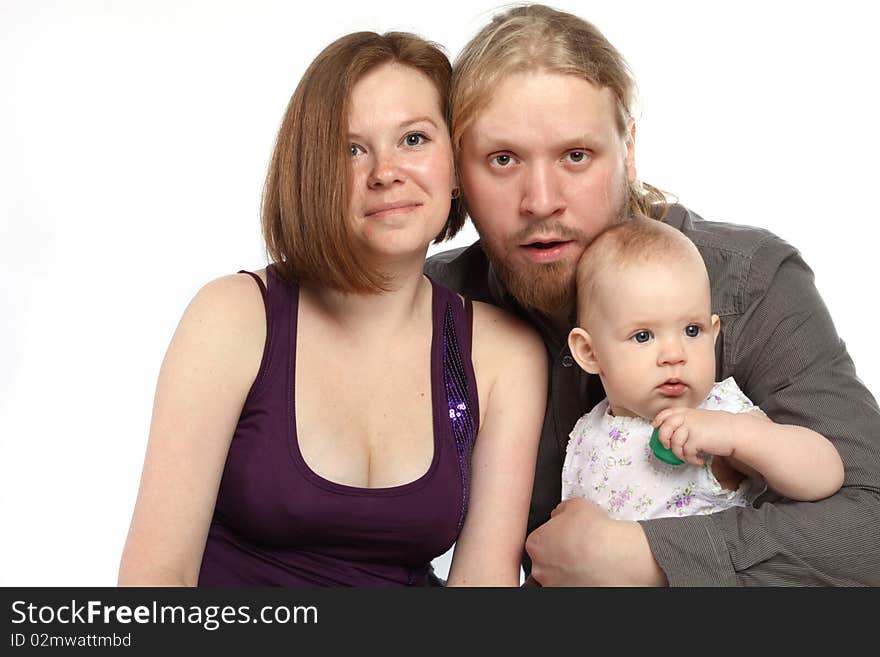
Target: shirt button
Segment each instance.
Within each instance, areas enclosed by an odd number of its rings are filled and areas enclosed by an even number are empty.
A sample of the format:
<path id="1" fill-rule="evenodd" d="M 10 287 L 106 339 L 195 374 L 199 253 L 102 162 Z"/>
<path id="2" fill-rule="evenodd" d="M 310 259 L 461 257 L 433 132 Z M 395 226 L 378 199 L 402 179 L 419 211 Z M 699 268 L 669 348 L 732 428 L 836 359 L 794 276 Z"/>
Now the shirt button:
<path id="1" fill-rule="evenodd" d="M 563 367 L 568 368 L 572 367 L 574 363 L 573 357 L 569 355 L 565 355 L 562 359 L 561 363 Z"/>

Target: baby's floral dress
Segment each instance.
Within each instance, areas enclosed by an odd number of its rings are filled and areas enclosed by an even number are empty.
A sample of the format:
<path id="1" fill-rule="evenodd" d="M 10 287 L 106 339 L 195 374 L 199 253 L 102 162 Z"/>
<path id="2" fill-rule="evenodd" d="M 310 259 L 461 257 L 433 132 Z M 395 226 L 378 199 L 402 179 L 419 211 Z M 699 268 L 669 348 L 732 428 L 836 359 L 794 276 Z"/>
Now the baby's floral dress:
<path id="1" fill-rule="evenodd" d="M 623 520 L 642 520 L 664 517 L 709 514 L 736 506 L 747 507 L 767 488 L 764 480 L 744 479 L 736 491 L 723 489 L 711 469 L 711 456 L 705 456 L 705 465 L 669 465 L 658 459 L 651 450 L 649 444 L 653 428 L 648 420 L 637 418 L 611 416 L 606 398 L 580 418 L 570 434 L 562 475 L 562 500 L 583 496 L 598 504 L 613 518 Z M 732 378 L 714 384 L 707 397 L 697 408 L 735 413 L 756 411 L 757 407 L 744 395 Z"/>

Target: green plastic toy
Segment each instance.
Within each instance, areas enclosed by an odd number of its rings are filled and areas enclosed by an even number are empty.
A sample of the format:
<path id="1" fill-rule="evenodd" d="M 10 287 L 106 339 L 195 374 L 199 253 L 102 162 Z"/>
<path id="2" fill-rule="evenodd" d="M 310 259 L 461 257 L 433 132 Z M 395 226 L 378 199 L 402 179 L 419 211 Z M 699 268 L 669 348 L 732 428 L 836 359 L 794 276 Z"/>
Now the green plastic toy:
<path id="1" fill-rule="evenodd" d="M 664 447 L 662 443 L 659 440 L 658 428 L 655 428 L 652 433 L 649 444 L 651 449 L 656 457 L 667 464 L 675 466 L 683 464 L 685 462 L 680 459 L 670 450 Z"/>

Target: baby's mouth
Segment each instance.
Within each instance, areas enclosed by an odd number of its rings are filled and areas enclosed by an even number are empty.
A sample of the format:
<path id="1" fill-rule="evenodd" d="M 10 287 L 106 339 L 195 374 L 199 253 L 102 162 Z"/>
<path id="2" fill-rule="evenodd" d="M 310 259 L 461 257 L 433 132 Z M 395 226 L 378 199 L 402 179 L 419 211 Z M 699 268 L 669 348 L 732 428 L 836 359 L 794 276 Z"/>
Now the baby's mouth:
<path id="1" fill-rule="evenodd" d="M 687 384 L 676 378 L 670 378 L 657 387 L 659 391 L 666 396 L 673 397 L 680 397 L 687 389 Z"/>

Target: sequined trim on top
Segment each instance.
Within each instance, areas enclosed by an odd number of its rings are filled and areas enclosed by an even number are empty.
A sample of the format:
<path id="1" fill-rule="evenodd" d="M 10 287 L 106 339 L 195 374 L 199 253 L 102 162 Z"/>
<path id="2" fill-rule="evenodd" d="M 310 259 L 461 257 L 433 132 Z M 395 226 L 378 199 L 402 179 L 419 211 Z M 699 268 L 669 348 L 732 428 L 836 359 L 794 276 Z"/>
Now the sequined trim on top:
<path id="1" fill-rule="evenodd" d="M 455 440 L 462 485 L 462 505 L 459 523 L 459 530 L 463 523 L 468 503 L 470 464 L 470 456 L 475 438 L 475 428 L 463 359 L 456 335 L 452 307 L 447 305 L 444 318 L 443 337 L 443 355 L 444 379 L 449 417 Z"/>

